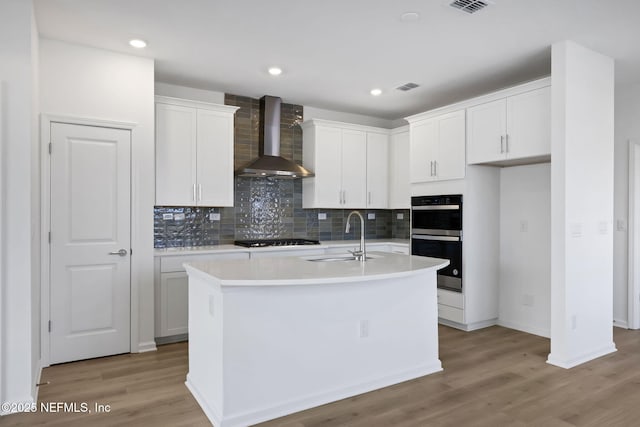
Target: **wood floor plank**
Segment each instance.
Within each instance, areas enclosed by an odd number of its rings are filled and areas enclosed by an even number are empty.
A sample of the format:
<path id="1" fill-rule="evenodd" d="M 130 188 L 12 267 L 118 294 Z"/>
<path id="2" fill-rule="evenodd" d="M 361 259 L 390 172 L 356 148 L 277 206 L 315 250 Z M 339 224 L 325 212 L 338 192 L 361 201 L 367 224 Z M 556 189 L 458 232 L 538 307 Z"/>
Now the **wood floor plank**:
<path id="1" fill-rule="evenodd" d="M 545 363 L 550 348 L 548 339 L 500 327 L 491 327 L 470 333 L 440 326 L 440 355 L 445 371 L 297 413 L 261 424 L 260 427 L 446 427 L 486 426 L 567 427 L 634 427 L 640 425 L 640 332 L 614 328 L 614 340 L 619 351 L 570 370 L 562 369 Z M 41 386 L 38 397 L 44 402 L 102 403 L 111 405 L 110 413 L 50 413 L 16 414 L 0 418 L 0 426 L 96 427 L 109 426 L 209 426 L 209 422 L 184 384 L 188 366 L 187 343 L 162 345 L 154 353 L 128 354 L 53 366 L 43 371 L 42 381 L 50 384 Z"/>

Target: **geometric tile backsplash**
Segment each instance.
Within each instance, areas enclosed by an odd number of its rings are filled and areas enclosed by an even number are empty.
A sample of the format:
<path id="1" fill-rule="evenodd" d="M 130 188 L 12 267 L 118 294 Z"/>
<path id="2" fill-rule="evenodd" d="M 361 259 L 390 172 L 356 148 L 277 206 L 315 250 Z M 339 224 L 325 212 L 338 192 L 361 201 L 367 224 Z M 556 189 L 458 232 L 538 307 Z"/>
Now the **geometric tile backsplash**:
<path id="1" fill-rule="evenodd" d="M 302 180 L 235 177 L 234 207 L 178 207 L 156 206 L 154 210 L 154 248 L 231 244 L 238 239 L 295 238 L 309 238 L 323 241 L 359 239 L 360 227 L 357 219 L 352 220 L 351 234 L 344 234 L 346 217 L 351 210 L 333 209 L 302 209 Z M 235 168 L 258 156 L 258 132 L 259 100 L 226 94 L 225 104 L 241 107 L 236 111 L 234 135 L 235 139 L 234 152 Z M 375 219 L 366 219 L 366 238 L 409 238 L 409 210 L 361 210 L 362 214 L 367 218 L 369 213 L 374 213 Z M 302 163 L 302 132 L 298 124 L 302 119 L 302 106 L 282 103 L 281 156 Z M 318 220 L 318 213 L 326 213 L 326 219 Z M 399 220 L 398 215 L 405 217 Z"/>

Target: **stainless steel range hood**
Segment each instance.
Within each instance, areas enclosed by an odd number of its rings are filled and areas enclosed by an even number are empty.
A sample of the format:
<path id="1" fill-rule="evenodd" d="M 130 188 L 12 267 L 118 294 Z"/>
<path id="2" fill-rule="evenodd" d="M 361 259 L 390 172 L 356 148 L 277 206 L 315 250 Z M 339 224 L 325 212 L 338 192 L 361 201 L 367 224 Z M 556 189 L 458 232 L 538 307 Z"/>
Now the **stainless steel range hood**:
<path id="1" fill-rule="evenodd" d="M 265 96 L 260 99 L 260 128 L 259 141 L 260 157 L 235 171 L 236 176 L 261 177 L 294 178 L 314 177 L 314 174 L 303 167 L 290 160 L 284 158 L 280 156 L 280 137 L 281 97 Z"/>

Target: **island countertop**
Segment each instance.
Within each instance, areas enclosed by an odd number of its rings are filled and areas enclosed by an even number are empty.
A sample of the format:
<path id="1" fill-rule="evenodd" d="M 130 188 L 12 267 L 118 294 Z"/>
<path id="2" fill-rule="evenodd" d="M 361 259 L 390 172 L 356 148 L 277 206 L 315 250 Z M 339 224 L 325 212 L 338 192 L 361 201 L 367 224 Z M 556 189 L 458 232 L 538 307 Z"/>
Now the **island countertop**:
<path id="1" fill-rule="evenodd" d="M 310 259 L 326 258 L 332 255 L 321 255 L 306 257 L 261 258 L 244 260 L 207 261 L 186 263 L 185 267 L 188 273 L 207 279 L 213 279 L 221 286 L 274 286 L 303 285 L 357 282 L 365 280 L 386 279 L 409 276 L 425 270 L 438 270 L 448 265 L 449 261 L 445 259 L 405 255 L 385 252 L 372 252 L 367 255 L 372 257 L 365 262 L 355 261 L 311 261 Z"/>

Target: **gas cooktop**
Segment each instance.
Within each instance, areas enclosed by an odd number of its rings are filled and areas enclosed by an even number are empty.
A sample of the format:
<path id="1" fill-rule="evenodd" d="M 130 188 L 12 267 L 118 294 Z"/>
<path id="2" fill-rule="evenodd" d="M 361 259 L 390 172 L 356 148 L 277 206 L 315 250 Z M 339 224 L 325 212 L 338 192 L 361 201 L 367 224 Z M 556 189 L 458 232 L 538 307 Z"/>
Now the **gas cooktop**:
<path id="1" fill-rule="evenodd" d="M 237 240 L 233 243 L 236 245 L 246 247 L 257 247 L 280 246 L 289 246 L 312 245 L 316 245 L 321 243 L 317 240 L 303 239 L 286 238 L 284 239 L 268 239 L 246 240 Z"/>

